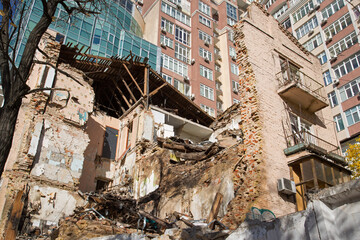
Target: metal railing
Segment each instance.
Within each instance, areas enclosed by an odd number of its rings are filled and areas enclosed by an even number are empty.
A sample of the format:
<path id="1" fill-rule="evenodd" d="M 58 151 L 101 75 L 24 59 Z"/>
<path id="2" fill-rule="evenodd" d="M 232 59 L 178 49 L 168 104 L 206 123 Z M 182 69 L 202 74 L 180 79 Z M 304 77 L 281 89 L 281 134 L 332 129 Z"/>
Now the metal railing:
<path id="1" fill-rule="evenodd" d="M 324 102 L 327 102 L 326 94 L 325 93 L 324 87 L 323 85 L 307 75 L 300 71 L 293 71 L 295 70 L 289 68 L 282 71 L 276 74 L 276 78 L 278 79 L 279 83 L 279 88 L 280 88 L 287 85 L 292 83 L 296 83 L 299 87 L 308 92 L 319 99 Z"/>
<path id="2" fill-rule="evenodd" d="M 323 139 L 322 139 L 306 130 L 303 130 L 299 132 L 294 132 L 286 137 L 287 147 L 291 147 L 302 143 L 306 145 L 304 146 L 310 147 L 316 149 L 325 153 L 331 153 L 339 155 L 341 154 L 339 147 Z"/>

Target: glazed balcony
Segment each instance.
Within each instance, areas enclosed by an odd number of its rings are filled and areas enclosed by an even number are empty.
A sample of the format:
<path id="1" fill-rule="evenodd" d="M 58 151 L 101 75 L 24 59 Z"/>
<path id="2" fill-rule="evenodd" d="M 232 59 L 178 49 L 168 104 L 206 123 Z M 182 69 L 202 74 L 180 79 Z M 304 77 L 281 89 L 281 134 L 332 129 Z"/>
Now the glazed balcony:
<path id="1" fill-rule="evenodd" d="M 278 94 L 284 99 L 295 104 L 300 104 L 302 107 L 304 109 L 314 113 L 328 106 L 325 91 L 323 85 L 300 71 L 288 68 L 276 74 L 276 77 L 279 83 Z"/>

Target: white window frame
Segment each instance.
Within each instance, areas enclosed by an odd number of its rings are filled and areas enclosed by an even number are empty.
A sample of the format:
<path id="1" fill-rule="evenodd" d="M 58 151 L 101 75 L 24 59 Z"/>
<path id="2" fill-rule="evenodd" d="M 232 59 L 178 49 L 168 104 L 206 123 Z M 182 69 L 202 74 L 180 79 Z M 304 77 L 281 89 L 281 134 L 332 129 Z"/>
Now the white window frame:
<path id="1" fill-rule="evenodd" d="M 299 39 L 306 35 L 309 31 L 317 27 L 318 25 L 317 17 L 315 16 L 302 25 L 297 29 L 295 30 L 297 39 Z"/>
<path id="2" fill-rule="evenodd" d="M 236 57 L 236 49 L 230 46 L 229 47 L 229 53 L 230 57 Z"/>
<path id="3" fill-rule="evenodd" d="M 163 1 L 162 0 L 161 7 L 162 12 L 163 12 L 181 22 L 189 26 L 191 26 L 191 20 L 190 16 L 187 15 L 173 7 L 168 4 L 167 4 Z"/>
<path id="4" fill-rule="evenodd" d="M 334 70 L 334 72 L 337 78 L 340 78 L 345 75 L 351 72 L 356 69 L 360 66 L 360 52 L 357 52 L 357 53 L 338 64 L 333 68 Z"/>
<path id="5" fill-rule="evenodd" d="M 210 16 L 210 6 L 206 4 L 201 1 L 199 1 L 199 11 L 200 11 L 205 14 L 209 16 Z"/>
<path id="6" fill-rule="evenodd" d="M 313 1 L 311 0 L 305 4 L 297 11 L 292 15 L 293 17 L 294 23 L 298 22 L 301 19 L 309 13 L 311 9 L 313 9 L 314 5 L 313 7 Z"/>
<path id="7" fill-rule="evenodd" d="M 327 61 L 327 56 L 325 51 L 322 52 L 317 56 L 319 60 L 322 65 L 326 63 Z"/>
<path id="8" fill-rule="evenodd" d="M 175 78 L 174 79 L 174 84 L 173 86 L 183 94 L 188 97 L 192 96 L 191 95 L 191 89 L 190 85 L 183 82 Z"/>
<path id="9" fill-rule="evenodd" d="M 325 86 L 326 86 L 332 83 L 333 81 L 332 82 L 332 77 L 330 71 L 328 70 L 326 71 L 322 74 Z"/>
<path id="10" fill-rule="evenodd" d="M 203 84 L 200 84 L 200 94 L 201 96 L 211 100 L 214 101 L 214 89 Z"/>
<path id="11" fill-rule="evenodd" d="M 160 39 L 160 43 L 165 45 L 166 46 L 171 48 L 174 49 L 174 43 L 173 39 L 167 37 L 161 34 Z"/>
<path id="12" fill-rule="evenodd" d="M 173 85 L 173 81 L 171 80 L 174 79 L 170 76 L 164 73 L 162 73 L 162 76 L 165 81 L 172 85 Z"/>
<path id="13" fill-rule="evenodd" d="M 199 39 L 204 41 L 205 42 L 209 42 L 210 45 L 212 43 L 212 39 L 211 35 L 208 34 L 200 30 L 199 31 Z"/>
<path id="14" fill-rule="evenodd" d="M 174 23 L 173 23 L 170 21 L 164 18 L 161 18 L 161 28 L 162 28 L 166 29 L 166 33 L 167 32 L 171 34 L 174 34 Z"/>
<path id="15" fill-rule="evenodd" d="M 336 129 L 338 133 L 339 132 L 345 129 L 345 125 L 343 120 L 341 114 L 337 114 L 339 115 L 334 116 L 334 121 L 336 125 Z"/>
<path id="16" fill-rule="evenodd" d="M 188 65 L 169 56 L 165 54 L 162 54 L 162 67 L 178 74 L 184 77 L 187 77 L 188 75 Z"/>
<path id="17" fill-rule="evenodd" d="M 351 126 L 359 122 L 360 122 L 360 105 L 358 105 L 354 107 L 345 111 L 345 114 L 348 126 Z M 351 121 L 348 120 L 352 119 L 351 120 Z"/>
<path id="18" fill-rule="evenodd" d="M 330 55 L 332 58 L 335 54 L 337 55 L 349 48 L 357 43 L 358 43 L 358 37 L 355 31 L 354 31 L 342 39 L 341 39 L 330 47 L 328 48 L 329 50 Z"/>
<path id="19" fill-rule="evenodd" d="M 352 24 L 352 19 L 351 21 L 350 13 L 347 13 L 341 17 L 333 23 L 323 30 L 326 36 L 326 37 L 330 37 L 334 36 L 339 32 L 344 29 L 351 24 Z"/>
<path id="20" fill-rule="evenodd" d="M 338 11 L 343 7 L 345 6 L 345 4 L 344 0 L 335 0 L 323 9 L 321 13 L 323 18 L 328 18 Z"/>
<path id="21" fill-rule="evenodd" d="M 328 98 L 330 103 L 331 108 L 332 108 L 338 105 L 339 103 L 337 96 L 335 91 L 333 91 L 328 94 Z"/>
<path id="22" fill-rule="evenodd" d="M 200 75 L 208 79 L 209 80 L 213 81 L 213 71 L 210 69 L 202 65 L 200 65 Z"/>
<path id="23" fill-rule="evenodd" d="M 212 108 L 203 104 L 200 104 L 201 109 L 203 110 L 210 115 L 210 116 L 215 117 L 215 110 Z"/>
<path id="24" fill-rule="evenodd" d="M 190 61 L 191 54 L 190 53 L 190 48 L 187 47 L 177 42 L 175 42 L 175 58 L 179 59 L 184 62 L 189 63 Z"/>
<path id="25" fill-rule="evenodd" d="M 304 47 L 310 52 L 321 45 L 323 42 L 322 38 L 320 34 L 321 33 L 319 33 L 308 41 L 303 44 Z"/>
<path id="26" fill-rule="evenodd" d="M 190 32 L 176 25 L 175 28 L 175 39 L 180 42 L 188 46 L 190 46 L 190 42 L 191 40 L 190 36 Z"/>
<path id="27" fill-rule="evenodd" d="M 231 72 L 236 75 L 239 75 L 239 69 L 237 65 L 233 63 L 230 63 L 231 67 Z"/>
<path id="28" fill-rule="evenodd" d="M 358 77 L 358 78 L 350 82 L 339 88 L 340 99 L 342 103 L 343 102 L 359 94 L 360 90 L 360 77 Z"/>
<path id="29" fill-rule="evenodd" d="M 199 47 L 199 54 L 202 58 L 207 59 L 211 62 L 212 60 L 212 53 L 209 51 L 208 51 L 201 47 Z"/>
<path id="30" fill-rule="evenodd" d="M 207 18 L 205 17 L 200 14 L 199 15 L 199 22 L 208 27 L 211 28 L 211 21 Z"/>
<path id="31" fill-rule="evenodd" d="M 285 13 L 288 8 L 286 1 L 285 3 L 280 9 L 276 11 L 273 15 L 274 18 L 277 19 L 283 14 Z"/>

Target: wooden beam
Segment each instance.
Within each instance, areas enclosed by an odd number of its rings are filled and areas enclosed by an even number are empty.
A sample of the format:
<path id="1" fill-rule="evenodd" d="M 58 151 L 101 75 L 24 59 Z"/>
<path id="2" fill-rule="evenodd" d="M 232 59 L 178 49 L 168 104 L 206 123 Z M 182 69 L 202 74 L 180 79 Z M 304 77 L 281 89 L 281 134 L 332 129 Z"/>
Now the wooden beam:
<path id="1" fill-rule="evenodd" d="M 134 101 L 134 103 L 137 101 L 133 93 L 129 87 L 125 80 L 122 76 L 121 74 L 120 77 L 123 83 L 127 89 L 131 96 Z M 111 80 L 115 83 L 114 84 L 116 83 L 114 79 Z"/>
<path id="2" fill-rule="evenodd" d="M 221 203 L 223 199 L 223 195 L 221 193 L 217 192 L 211 209 L 209 216 L 207 220 L 208 223 L 210 223 L 217 218 L 218 213 L 220 208 Z M 210 229 L 214 229 L 215 224 L 212 224 L 208 227 L 210 227 Z"/>
<path id="3" fill-rule="evenodd" d="M 119 92 L 122 97 L 130 109 L 131 105 L 128 101 L 127 99 L 119 87 L 116 83 L 115 81 L 114 83 L 115 87 Z"/>
<path id="4" fill-rule="evenodd" d="M 113 89 L 111 89 L 112 95 L 114 98 L 115 96 L 115 99 L 120 107 L 123 113 L 124 111 L 125 113 L 125 109 L 123 108 L 121 103 L 117 97 Z M 107 95 L 109 94 L 104 93 L 106 94 L 104 94 L 113 108 L 116 112 L 116 115 L 119 117 L 122 115 L 118 114 L 118 110 L 117 109 L 112 103 L 112 99 L 109 99 L 111 98 Z"/>
<path id="5" fill-rule="evenodd" d="M 171 224 L 163 220 L 153 216 L 146 212 L 142 210 L 139 210 L 139 214 L 140 214 L 145 217 L 154 221 L 161 226 L 161 230 L 163 230 L 167 228 L 170 228 L 171 226 Z"/>
<path id="6" fill-rule="evenodd" d="M 142 95 L 143 97 L 144 95 L 144 93 L 136 81 L 127 67 L 123 62 L 123 65 L 130 77 L 134 83 L 135 84 Z"/>
<path id="7" fill-rule="evenodd" d="M 154 90 L 149 94 L 147 95 L 150 97 L 154 95 L 159 91 L 165 86 L 169 84 L 165 83 L 163 84 Z"/>
<path id="8" fill-rule="evenodd" d="M 23 195 L 23 191 L 19 191 L 16 196 L 13 204 L 9 220 L 7 224 L 7 226 L 4 239 L 15 240 L 16 238 L 18 225 L 21 217 L 24 204 L 24 203 L 22 200 Z"/>

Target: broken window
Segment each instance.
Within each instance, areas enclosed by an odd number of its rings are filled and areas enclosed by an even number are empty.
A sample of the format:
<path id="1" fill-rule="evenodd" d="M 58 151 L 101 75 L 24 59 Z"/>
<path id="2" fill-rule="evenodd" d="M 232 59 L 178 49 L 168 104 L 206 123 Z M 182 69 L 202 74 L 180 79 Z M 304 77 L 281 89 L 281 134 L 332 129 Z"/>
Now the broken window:
<path id="1" fill-rule="evenodd" d="M 350 181 L 350 176 L 351 172 L 344 168 L 331 162 L 312 157 L 298 160 L 289 164 L 292 179 L 295 183 L 296 187 L 296 198 L 297 210 L 300 211 L 306 209 L 307 201 L 306 193 L 333 186 L 334 185 Z"/>
<path id="2" fill-rule="evenodd" d="M 110 182 L 109 181 L 97 179 L 96 184 L 96 191 L 102 191 L 106 189 L 109 185 Z"/>
<path id="3" fill-rule="evenodd" d="M 106 130 L 104 140 L 102 155 L 102 157 L 110 159 L 115 159 L 116 155 L 117 144 L 118 136 L 118 130 L 114 129 L 110 127 L 106 127 Z"/>
<path id="4" fill-rule="evenodd" d="M 285 83 L 287 82 L 294 81 L 298 82 L 300 79 L 300 74 L 299 67 L 298 67 L 292 63 L 287 59 L 281 57 L 280 59 L 280 63 L 282 75 L 283 79 Z"/>

